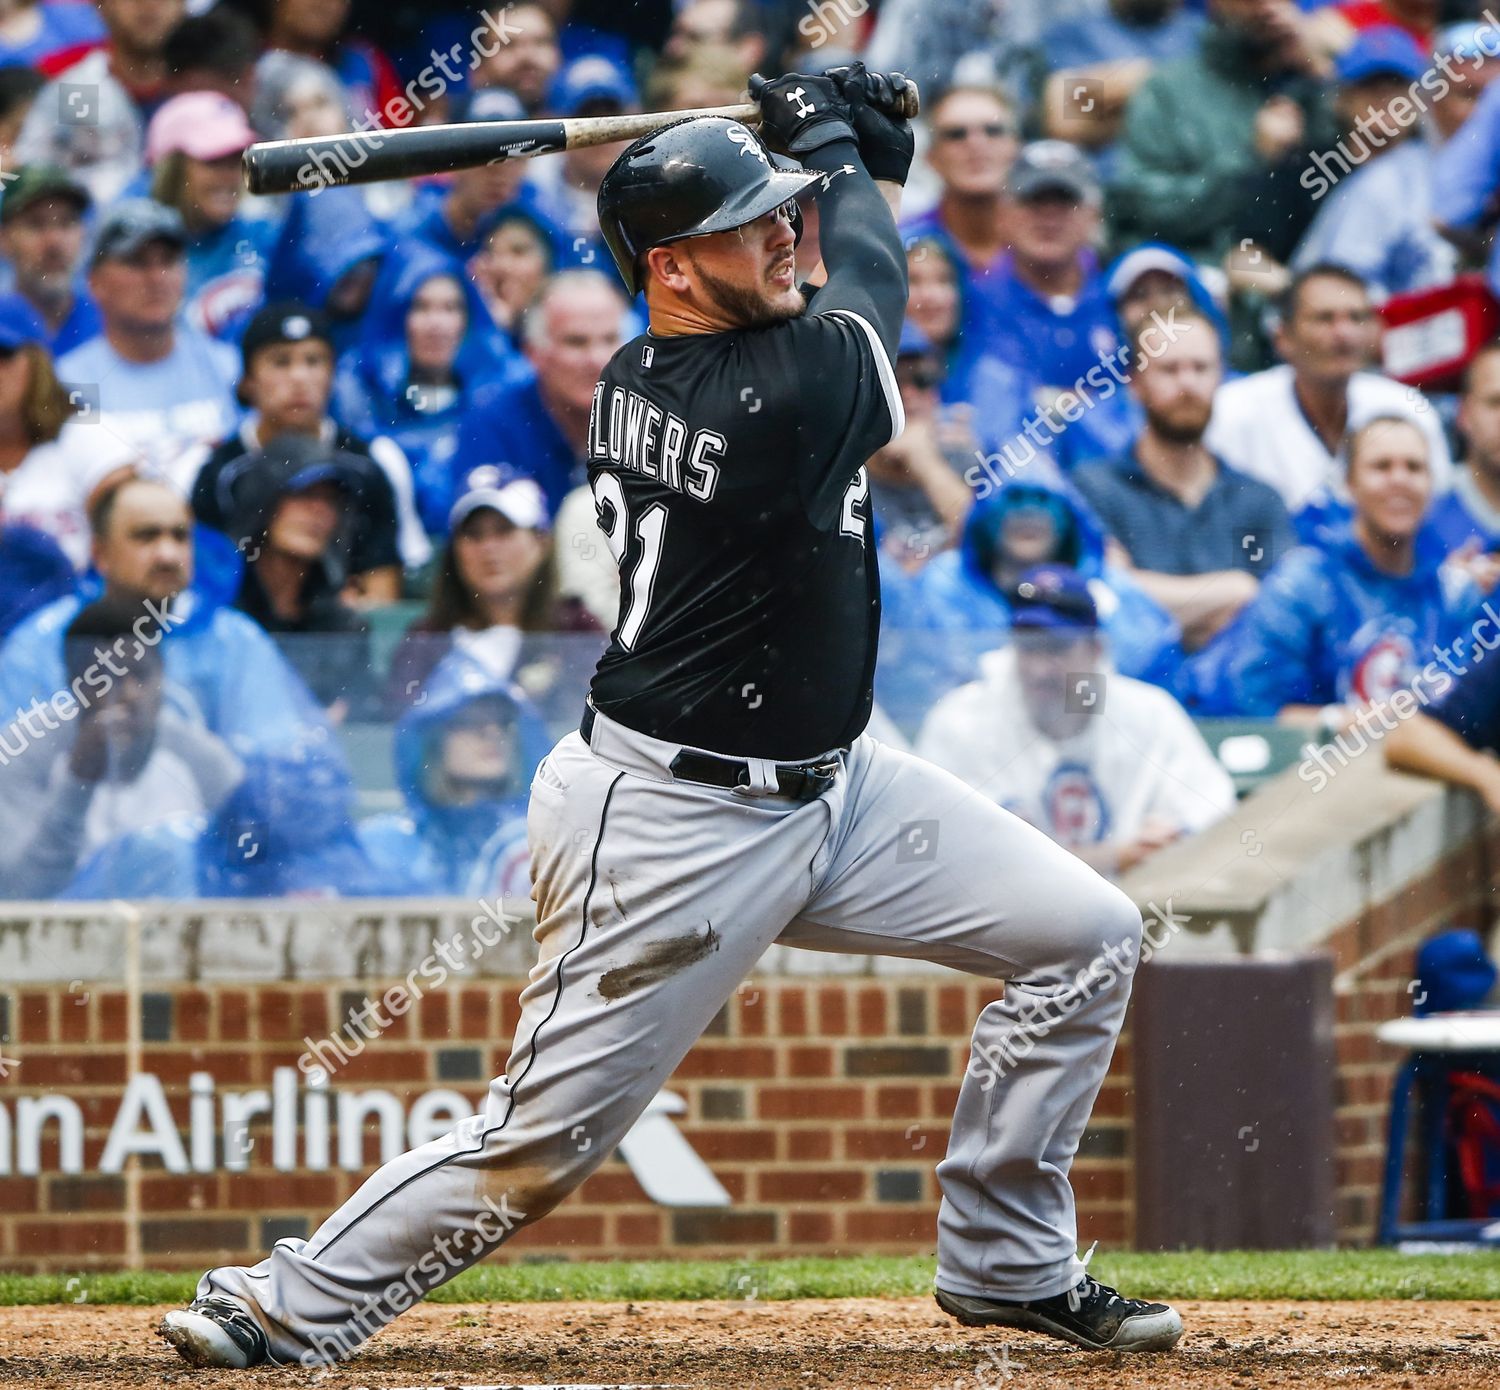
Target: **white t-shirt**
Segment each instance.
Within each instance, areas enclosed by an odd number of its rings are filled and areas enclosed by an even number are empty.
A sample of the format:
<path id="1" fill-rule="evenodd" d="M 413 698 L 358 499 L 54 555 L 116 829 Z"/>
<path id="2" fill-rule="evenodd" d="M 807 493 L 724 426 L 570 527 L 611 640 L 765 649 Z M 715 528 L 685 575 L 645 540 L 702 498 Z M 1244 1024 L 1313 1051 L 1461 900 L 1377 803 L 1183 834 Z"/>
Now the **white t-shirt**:
<path id="1" fill-rule="evenodd" d="M 1212 417 L 1204 441 L 1207 447 L 1229 465 L 1276 488 L 1292 514 L 1324 496 L 1345 497 L 1341 463 L 1329 452 L 1301 408 L 1293 392 L 1293 369 L 1285 364 L 1222 384 L 1214 397 Z M 1411 418 L 1428 438 L 1435 493 L 1446 492 L 1451 485 L 1452 465 L 1449 448 L 1435 409 L 1422 393 L 1375 372 L 1358 372 L 1350 379 L 1348 417 L 1350 430 L 1383 413 Z"/>
<path id="2" fill-rule="evenodd" d="M 915 753 L 958 776 L 976 790 L 1070 848 L 1135 837 L 1148 817 L 1156 816 L 1191 834 L 1226 816 L 1236 801 L 1232 782 L 1177 701 L 1164 689 L 1109 671 L 1105 673 L 1102 710 L 1086 720 L 1080 734 L 1054 741 L 1032 724 L 1022 695 L 1014 648 L 1002 648 L 980 658 L 980 679 L 948 693 L 929 713 L 916 740 Z"/>
<path id="3" fill-rule="evenodd" d="M 87 568 L 90 552 L 90 539 L 86 513 L 87 487 L 85 460 L 52 442 L 35 446 L 12 472 L 0 475 L 0 513 L 8 522 L 23 523 L 52 536 L 78 570 Z"/>
<path id="4" fill-rule="evenodd" d="M 161 360 L 145 364 L 126 361 L 101 334 L 64 355 L 57 363 L 57 375 L 87 414 L 65 426 L 58 443 L 84 473 L 86 492 L 121 464 L 137 463 L 166 478 L 187 496 L 203 445 L 217 442 L 230 432 L 239 413 L 234 394 L 240 360 L 233 347 L 179 324 L 171 352 Z"/>

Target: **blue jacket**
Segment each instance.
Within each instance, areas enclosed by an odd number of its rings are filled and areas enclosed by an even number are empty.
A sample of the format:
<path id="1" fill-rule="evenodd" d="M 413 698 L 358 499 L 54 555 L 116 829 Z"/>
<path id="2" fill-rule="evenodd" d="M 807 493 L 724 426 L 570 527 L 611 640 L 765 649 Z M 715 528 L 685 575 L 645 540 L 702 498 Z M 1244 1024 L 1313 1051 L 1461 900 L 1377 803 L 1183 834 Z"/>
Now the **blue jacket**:
<path id="1" fill-rule="evenodd" d="M 482 852 L 499 828 L 525 817 L 530 781 L 552 742 L 540 717 L 522 693 L 459 650 L 443 659 L 425 685 L 425 700 L 408 711 L 397 725 L 395 740 L 396 772 L 406 811 L 379 815 L 360 823 L 360 840 L 374 865 L 389 880 L 391 893 L 416 894 L 465 894 Z M 499 700 L 514 719 L 514 763 L 505 796 L 454 807 L 433 798 L 433 775 L 441 756 L 439 743 L 451 719 L 478 700 Z"/>
<path id="2" fill-rule="evenodd" d="M 1180 631 L 1174 619 L 1127 575 L 1105 564 L 1105 536 L 1089 508 L 1067 483 L 1040 464 L 974 506 L 966 519 L 959 547 L 937 556 L 914 576 L 883 591 L 881 671 L 896 686 L 911 679 L 920 662 L 930 699 L 973 677 L 977 656 L 999 644 L 1010 625 L 1010 605 L 991 577 L 996 541 L 1005 512 L 1030 488 L 1052 495 L 1071 530 L 1055 562 L 1072 565 L 1089 580 L 1115 667 L 1120 673 L 1172 688 L 1181 659 Z M 883 705 L 903 705 L 899 690 L 876 689 Z M 941 640 L 917 638 L 913 648 L 912 633 L 943 634 Z"/>
<path id="3" fill-rule="evenodd" d="M 553 515 L 574 484 L 574 471 L 581 463 L 545 407 L 534 373 L 484 389 L 458 424 L 458 448 L 454 458 L 455 486 L 470 470 L 481 465 L 499 465 L 508 472 L 534 479 L 544 492 Z"/>
<path id="4" fill-rule="evenodd" d="M 265 301 L 295 299 L 317 308 L 324 307 L 333 288 L 342 277 L 366 260 L 383 258 L 389 248 L 389 237 L 368 209 L 360 187 L 337 186 L 287 196 L 290 204 L 269 254 L 265 275 Z M 350 346 L 357 333 L 358 319 L 335 324 L 336 346 L 341 350 Z"/>
<path id="5" fill-rule="evenodd" d="M 0 641 L 26 617 L 46 604 L 70 594 L 75 587 L 77 576 L 70 561 L 51 536 L 28 525 L 0 522 Z M 9 717 L 11 711 L 5 711 L 1 718 Z"/>
<path id="6" fill-rule="evenodd" d="M 268 257 L 279 232 L 274 222 L 237 216 L 223 226 L 191 239 L 186 249 L 187 285 L 183 309 L 189 322 L 215 337 L 237 342 L 250 316 L 263 304 Z"/>
<path id="7" fill-rule="evenodd" d="M 448 510 L 454 498 L 453 460 L 458 446 L 458 425 L 479 387 L 524 371 L 524 362 L 497 328 L 460 263 L 423 245 L 417 243 L 386 259 L 363 317 L 357 344 L 342 358 L 335 381 L 331 412 L 340 424 L 363 439 L 387 435 L 399 445 L 411 465 L 419 514 L 429 535 L 446 535 Z M 405 322 L 412 301 L 424 284 L 438 276 L 452 277 L 464 290 L 468 311 L 468 328 L 454 365 L 457 393 L 451 403 L 440 409 L 421 409 L 421 388 L 411 386 Z"/>
<path id="8" fill-rule="evenodd" d="M 1298 547 L 1281 560 L 1234 622 L 1185 665 L 1180 696 L 1197 714 L 1273 716 L 1288 704 L 1364 703 L 1384 698 L 1413 680 L 1434 657 L 1435 650 L 1463 637 L 1482 597 L 1467 578 L 1440 570 L 1446 552 L 1429 527 L 1419 534 L 1414 572 L 1398 578 L 1376 569 L 1348 526 L 1330 535 L 1326 547 Z"/>
<path id="9" fill-rule="evenodd" d="M 164 634 L 162 650 L 167 679 L 193 701 L 206 726 L 224 740 L 245 766 L 245 778 L 196 841 L 197 891 L 204 896 L 277 896 L 289 893 L 358 893 L 370 891 L 371 872 L 352 831 L 353 784 L 342 753 L 321 709 L 266 634 L 251 620 L 233 609 L 213 604 L 191 590 L 178 601 L 179 622 Z M 67 687 L 62 646 L 65 630 L 82 606 L 101 591 L 97 579 L 89 578 L 78 592 L 48 605 L 22 623 L 0 649 L 0 718 L 7 722 Z M 161 863 L 183 872 L 182 826 L 163 826 L 144 832 L 137 866 L 116 852 L 105 868 L 84 866 L 77 893 L 115 895 L 140 882 L 167 881 Z M 71 738 L 71 721 L 46 736 Z"/>

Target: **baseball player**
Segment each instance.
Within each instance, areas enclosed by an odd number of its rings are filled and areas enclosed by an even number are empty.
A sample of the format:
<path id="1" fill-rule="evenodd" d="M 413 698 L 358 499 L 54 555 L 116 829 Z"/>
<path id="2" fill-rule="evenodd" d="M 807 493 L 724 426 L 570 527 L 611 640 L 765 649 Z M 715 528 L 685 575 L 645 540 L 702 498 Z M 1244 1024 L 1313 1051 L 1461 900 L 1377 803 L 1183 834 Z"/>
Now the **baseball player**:
<path id="1" fill-rule="evenodd" d="M 867 736 L 880 608 L 864 460 L 904 425 L 892 366 L 906 298 L 905 262 L 893 214 L 913 151 L 907 123 L 889 116 L 900 81 L 855 70 L 752 82 L 765 140 L 728 118 L 689 118 L 630 144 L 604 178 L 598 196 L 601 229 L 629 291 L 644 289 L 651 328 L 615 354 L 596 390 L 588 442 L 592 491 L 621 576 L 621 613 L 579 726 L 552 750 L 533 781 L 528 822 L 538 947 L 511 1056 L 478 1115 L 378 1170 L 308 1240 L 283 1239 L 258 1266 L 209 1271 L 189 1308 L 168 1314 L 159 1330 L 192 1363 L 217 1366 L 326 1361 L 345 1355 L 398 1313 L 555 1206 L 611 1152 L 771 943 L 927 959 L 1010 983 L 1004 998 L 983 1010 L 956 1110 L 942 1181 L 937 1301 L 963 1323 L 1036 1329 L 1090 1349 L 1163 1350 L 1178 1341 L 1182 1321 L 1169 1306 L 1126 1299 L 1091 1278 L 1079 1258 L 1069 1169 L 1120 1028 L 1143 924 L 1132 902 L 1070 854 L 944 772 Z M 823 263 L 809 292 L 794 282 L 799 198 L 819 196 Z"/>

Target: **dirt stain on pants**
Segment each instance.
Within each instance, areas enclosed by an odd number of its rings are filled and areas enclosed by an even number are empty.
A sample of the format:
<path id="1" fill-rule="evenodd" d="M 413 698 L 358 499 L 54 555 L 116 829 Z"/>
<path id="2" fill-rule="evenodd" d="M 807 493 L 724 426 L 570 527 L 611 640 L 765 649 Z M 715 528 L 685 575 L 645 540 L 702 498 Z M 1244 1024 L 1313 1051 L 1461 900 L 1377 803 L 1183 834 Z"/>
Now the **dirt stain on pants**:
<path id="1" fill-rule="evenodd" d="M 709 922 L 704 933 L 692 932 L 647 944 L 637 961 L 608 970 L 600 977 L 598 993 L 602 999 L 616 1000 L 663 979 L 717 950 L 720 938 Z"/>

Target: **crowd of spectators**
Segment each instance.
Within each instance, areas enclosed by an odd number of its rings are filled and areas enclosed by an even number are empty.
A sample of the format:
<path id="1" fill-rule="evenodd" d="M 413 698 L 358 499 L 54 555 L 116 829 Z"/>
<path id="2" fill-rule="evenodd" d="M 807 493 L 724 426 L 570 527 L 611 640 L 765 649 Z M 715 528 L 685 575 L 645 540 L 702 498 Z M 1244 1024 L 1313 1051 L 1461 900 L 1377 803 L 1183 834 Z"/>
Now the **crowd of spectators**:
<path id="1" fill-rule="evenodd" d="M 895 367 L 907 427 L 867 463 L 884 598 L 879 724 L 1111 874 L 1225 814 L 1234 793 L 1193 719 L 1277 719 L 1330 739 L 1472 636 L 1500 569 L 1500 257 L 1500 34 L 1469 0 L 847 0 L 654 0 L 624 9 L 559 0 L 367 10 L 338 0 L 0 0 L 0 894 L 11 897 L 525 892 L 524 807 L 532 768 L 572 719 L 619 604 L 615 570 L 584 475 L 590 411 L 601 368 L 646 322 L 612 271 L 593 206 L 616 145 L 403 182 L 252 197 L 239 166 L 251 142 L 402 125 L 678 109 L 741 101 L 751 71 L 816 71 L 856 57 L 913 74 L 924 90 L 917 162 L 902 205 L 911 299 Z M 361 820 L 344 734 L 384 723 L 398 805 Z M 816 201 L 808 202 L 798 270 L 818 262 Z"/>

